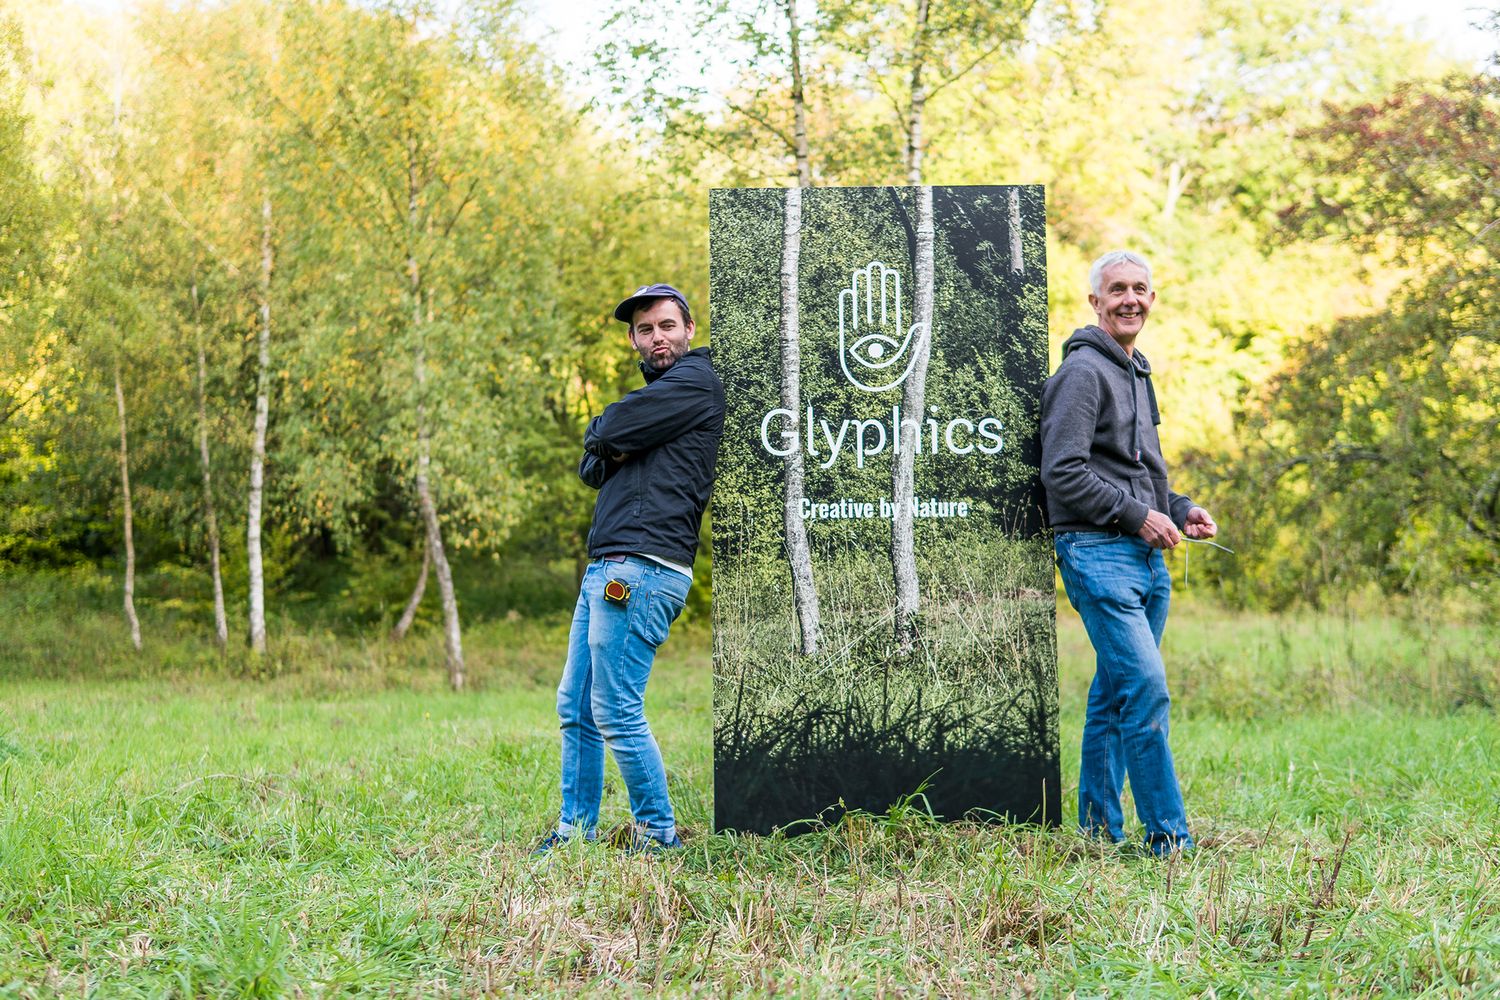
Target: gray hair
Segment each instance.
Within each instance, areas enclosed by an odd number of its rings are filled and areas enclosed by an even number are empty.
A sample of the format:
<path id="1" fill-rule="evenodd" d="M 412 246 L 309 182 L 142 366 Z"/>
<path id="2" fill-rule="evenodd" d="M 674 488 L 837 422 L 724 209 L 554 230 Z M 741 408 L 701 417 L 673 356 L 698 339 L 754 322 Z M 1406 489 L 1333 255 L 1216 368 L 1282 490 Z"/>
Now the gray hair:
<path id="1" fill-rule="evenodd" d="M 1096 297 L 1100 294 L 1102 278 L 1105 270 L 1120 264 L 1132 264 L 1142 268 L 1146 272 L 1148 288 L 1152 287 L 1152 275 L 1150 265 L 1144 257 L 1131 251 L 1115 250 L 1104 254 L 1094 261 L 1089 270 L 1089 282 L 1091 291 Z"/>

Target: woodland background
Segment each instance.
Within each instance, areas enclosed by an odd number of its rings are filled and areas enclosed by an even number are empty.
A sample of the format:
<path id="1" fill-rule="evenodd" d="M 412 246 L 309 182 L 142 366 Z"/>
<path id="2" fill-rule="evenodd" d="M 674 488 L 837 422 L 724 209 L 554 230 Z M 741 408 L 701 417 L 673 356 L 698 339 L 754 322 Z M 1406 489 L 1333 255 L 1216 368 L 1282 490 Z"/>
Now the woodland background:
<path id="1" fill-rule="evenodd" d="M 1500 80 L 1446 60 L 1362 3 L 1266 0 L 618 4 L 596 51 L 566 71 L 529 39 L 537 16 L 521 5 L 316 2 L 146 3 L 121 16 L 43 0 L 0 3 L 0 997 L 115 996 L 798 994 L 1046 995 L 1487 994 L 1500 979 L 1500 509 L 1500 335 L 1495 327 Z M 648 702 L 688 849 L 648 860 L 595 843 L 529 859 L 557 811 L 556 682 L 592 498 L 574 475 L 584 421 L 640 378 L 611 306 L 644 281 L 667 279 L 685 288 L 708 335 L 707 202 L 713 186 L 1045 183 L 1051 344 L 1088 320 L 1084 269 L 1097 252 L 1132 244 L 1153 259 L 1160 298 L 1142 344 L 1156 369 L 1166 447 L 1181 485 L 1215 512 L 1234 555 L 1174 553 L 1174 614 L 1164 647 L 1174 689 L 1172 743 L 1199 852 L 1161 864 L 1082 841 L 1071 828 L 936 822 L 917 791 L 879 816 L 855 812 L 801 837 L 709 835 L 716 806 L 705 556 L 687 616 L 656 660 Z M 1070 816 L 1093 649 L 1065 605 L 1056 615 L 1062 817 Z M 823 574 L 827 607 L 856 606 L 864 578 Z M 604 827 L 628 835 L 626 791 L 610 772 Z"/>
<path id="2" fill-rule="evenodd" d="M 157 631 L 197 632 L 253 665 L 299 628 L 356 636 L 442 624 L 450 679 L 463 681 L 462 626 L 482 619 L 566 614 L 593 499 L 573 474 L 584 423 L 639 378 L 611 305 L 644 280 L 678 282 L 708 333 L 706 201 L 712 186 L 1035 183 L 1047 185 L 1049 312 L 1054 345 L 1087 320 L 1085 266 L 1098 252 L 1128 244 L 1152 258 L 1160 297 L 1143 345 L 1156 367 L 1166 447 L 1182 487 L 1214 511 L 1236 556 L 1195 560 L 1193 581 L 1233 605 L 1279 609 L 1402 599 L 1457 618 L 1488 618 L 1500 603 L 1500 336 L 1496 325 L 1500 80 L 1449 62 L 1362 3 L 1295 0 L 793 4 L 710 2 L 618 7 L 587 74 L 568 76 L 520 30 L 530 15 L 520 5 L 321 2 L 145 3 L 123 15 L 12 0 L 0 12 L 0 553 L 16 654 L 27 658 L 26 616 L 82 605 L 121 608 L 120 645 Z M 710 572 L 703 559 L 692 612 L 702 620 Z"/>

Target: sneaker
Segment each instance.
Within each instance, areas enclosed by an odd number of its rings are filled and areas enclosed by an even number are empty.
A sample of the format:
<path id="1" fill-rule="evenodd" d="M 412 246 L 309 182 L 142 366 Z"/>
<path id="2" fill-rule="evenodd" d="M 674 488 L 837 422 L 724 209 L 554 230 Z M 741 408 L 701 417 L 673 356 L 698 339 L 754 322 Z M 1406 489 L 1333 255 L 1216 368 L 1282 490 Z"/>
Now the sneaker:
<path id="1" fill-rule="evenodd" d="M 554 849 L 564 846 L 568 843 L 569 838 L 554 829 L 538 843 L 531 853 L 531 857 L 541 857 L 546 855 Z"/>
<path id="2" fill-rule="evenodd" d="M 684 844 L 680 837 L 675 833 L 670 841 L 663 841 L 655 837 L 635 832 L 630 842 L 624 848 L 627 854 L 653 856 L 663 854 L 668 851 L 684 848 Z"/>
<path id="3" fill-rule="evenodd" d="M 1172 838 L 1165 837 L 1153 840 L 1149 839 L 1143 846 L 1147 852 L 1158 859 L 1165 859 L 1175 857 L 1185 860 L 1193 856 L 1196 851 L 1196 845 L 1191 837 L 1180 838 Z"/>

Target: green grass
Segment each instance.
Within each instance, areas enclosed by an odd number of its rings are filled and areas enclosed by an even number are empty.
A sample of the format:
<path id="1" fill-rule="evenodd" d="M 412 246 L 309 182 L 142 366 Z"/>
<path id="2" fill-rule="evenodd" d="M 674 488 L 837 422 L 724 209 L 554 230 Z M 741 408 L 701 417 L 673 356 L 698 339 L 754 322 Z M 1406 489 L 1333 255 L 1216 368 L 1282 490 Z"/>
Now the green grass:
<path id="1" fill-rule="evenodd" d="M 690 847 L 665 860 L 632 859 L 603 846 L 579 845 L 537 865 L 525 855 L 556 809 L 556 729 L 551 705 L 564 624 L 496 621 L 467 635 L 475 690 L 456 696 L 442 689 L 440 639 L 429 632 L 405 648 L 315 633 L 283 641 L 274 672 L 251 678 L 190 636 L 156 636 L 141 657 L 121 653 L 118 621 L 97 612 L 0 622 L 0 647 L 52 642 L 49 670 L 31 653 L 0 681 L 0 996 L 275 996 L 613 992 L 867 994 L 878 992 L 1179 995 L 1485 995 L 1500 992 L 1500 658 L 1493 630 L 1376 618 L 1238 616 L 1182 601 L 1167 635 L 1176 691 L 1173 740 L 1200 852 L 1169 864 L 1080 842 L 1070 831 L 932 823 L 915 801 L 881 816 L 852 815 L 833 828 L 797 838 L 711 836 L 711 679 L 706 635 L 680 634 L 665 647 L 648 698 Z M 1059 633 L 1065 812 L 1072 809 L 1077 737 L 1091 657 L 1074 615 L 1061 612 Z M 628 818 L 624 792 L 612 769 L 604 809 L 609 824 Z"/>

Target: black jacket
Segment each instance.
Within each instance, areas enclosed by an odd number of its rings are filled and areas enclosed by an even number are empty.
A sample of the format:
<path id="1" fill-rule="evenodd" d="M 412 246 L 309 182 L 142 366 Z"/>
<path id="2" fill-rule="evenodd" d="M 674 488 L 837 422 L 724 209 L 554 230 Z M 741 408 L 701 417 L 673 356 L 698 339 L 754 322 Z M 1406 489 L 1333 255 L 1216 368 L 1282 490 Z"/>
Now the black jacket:
<path id="1" fill-rule="evenodd" d="M 1042 481 L 1046 491 L 1049 520 L 1053 531 L 1116 529 L 1129 534 L 1138 533 L 1151 509 L 1161 511 L 1181 529 L 1193 504 L 1190 498 L 1171 491 L 1156 427 L 1160 422 L 1149 363 L 1139 349 L 1129 356 L 1106 332 L 1094 325 L 1078 329 L 1063 345 L 1063 360 L 1044 386 L 1041 409 Z"/>
<path id="2" fill-rule="evenodd" d="M 589 557 L 629 553 L 651 555 L 689 566 L 693 564 L 703 512 L 709 499 L 724 420 L 723 385 L 712 369 L 708 348 L 693 349 L 662 373 L 641 366 L 647 384 L 610 405 L 587 426 L 579 474 L 584 483 L 599 490 L 588 540 Z M 614 461 L 613 454 L 626 454 L 624 462 Z"/>

